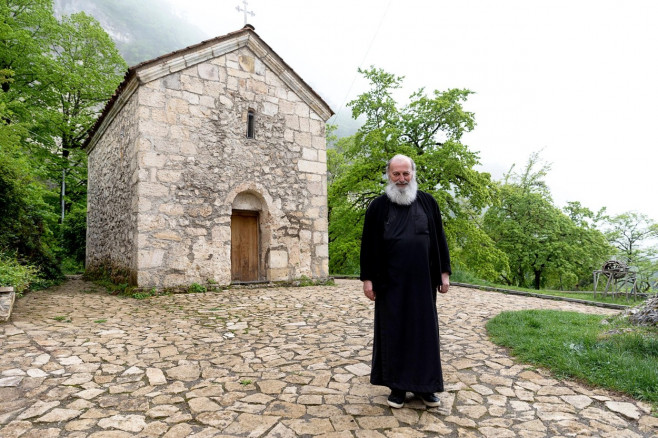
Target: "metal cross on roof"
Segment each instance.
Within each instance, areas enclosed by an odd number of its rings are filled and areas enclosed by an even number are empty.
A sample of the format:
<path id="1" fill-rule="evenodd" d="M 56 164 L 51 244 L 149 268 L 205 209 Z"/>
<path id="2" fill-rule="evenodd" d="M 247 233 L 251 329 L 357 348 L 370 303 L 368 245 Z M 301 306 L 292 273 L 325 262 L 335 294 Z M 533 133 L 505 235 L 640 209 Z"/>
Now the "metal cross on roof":
<path id="1" fill-rule="evenodd" d="M 255 16 L 255 14 L 253 11 L 249 11 L 248 8 L 248 1 L 246 0 L 242 0 L 243 8 L 238 5 L 237 7 L 236 5 L 236 10 L 237 10 L 244 13 L 244 23 L 246 26 L 247 22 L 247 15 Z"/>

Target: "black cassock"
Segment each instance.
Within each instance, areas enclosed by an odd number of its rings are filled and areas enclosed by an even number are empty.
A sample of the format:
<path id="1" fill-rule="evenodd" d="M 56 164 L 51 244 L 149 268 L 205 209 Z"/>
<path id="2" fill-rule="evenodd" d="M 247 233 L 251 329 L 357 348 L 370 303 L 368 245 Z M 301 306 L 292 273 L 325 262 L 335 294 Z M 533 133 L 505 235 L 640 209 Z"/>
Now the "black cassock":
<path id="1" fill-rule="evenodd" d="M 376 294 L 372 367 L 370 380 L 372 384 L 386 386 L 393 389 L 417 392 L 442 392 L 444 388 L 440 357 L 438 317 L 436 310 L 436 287 L 432 286 L 430 263 L 430 229 L 428 215 L 419 202 L 415 201 L 409 207 L 388 202 L 386 219 L 381 230 L 378 259 L 383 262 L 383 278 L 379 278 L 374 289 Z"/>

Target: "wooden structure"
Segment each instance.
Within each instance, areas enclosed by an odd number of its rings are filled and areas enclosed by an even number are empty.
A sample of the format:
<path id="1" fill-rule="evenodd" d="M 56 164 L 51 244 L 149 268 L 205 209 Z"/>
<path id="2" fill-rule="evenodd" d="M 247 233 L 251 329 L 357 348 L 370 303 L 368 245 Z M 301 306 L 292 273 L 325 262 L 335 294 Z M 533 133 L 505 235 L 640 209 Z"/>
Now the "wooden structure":
<path id="1" fill-rule="evenodd" d="M 624 263 L 616 260 L 610 260 L 605 262 L 601 269 L 593 272 L 593 276 L 594 296 L 596 296 L 598 284 L 602 276 L 607 280 L 602 295 L 606 297 L 609 292 L 614 296 L 620 293 L 625 293 L 627 298 L 631 295 L 637 295 L 637 276 L 635 271 Z"/>
<path id="2" fill-rule="evenodd" d="M 253 282 L 259 280 L 259 245 L 258 226 L 259 216 L 258 212 L 243 210 L 234 210 L 231 219 L 231 266 L 232 274 L 231 278 L 232 282 Z"/>

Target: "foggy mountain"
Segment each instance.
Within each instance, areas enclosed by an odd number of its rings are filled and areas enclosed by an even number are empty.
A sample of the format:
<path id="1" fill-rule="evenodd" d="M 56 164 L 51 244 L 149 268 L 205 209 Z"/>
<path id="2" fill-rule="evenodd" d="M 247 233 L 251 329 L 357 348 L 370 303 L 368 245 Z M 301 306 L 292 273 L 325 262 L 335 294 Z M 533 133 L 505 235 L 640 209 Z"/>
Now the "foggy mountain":
<path id="1" fill-rule="evenodd" d="M 165 0 L 54 0 L 54 8 L 56 16 L 69 15 L 82 11 L 95 18 L 114 41 L 119 51 L 130 67 L 135 65 L 200 42 L 209 38 L 202 31 L 178 15 Z M 353 135 L 361 125 L 362 121 L 352 120 L 350 108 L 342 107 L 338 114 L 332 117 L 328 123 L 337 125 L 336 136 L 341 137 Z"/>
<path id="2" fill-rule="evenodd" d="M 98 20 L 101 25 L 114 41 L 119 51 L 130 66 L 146 61 L 202 41 L 208 38 L 200 30 L 176 14 L 166 1 L 158 0 L 54 0 L 54 8 L 56 16 L 69 15 L 82 11 Z"/>

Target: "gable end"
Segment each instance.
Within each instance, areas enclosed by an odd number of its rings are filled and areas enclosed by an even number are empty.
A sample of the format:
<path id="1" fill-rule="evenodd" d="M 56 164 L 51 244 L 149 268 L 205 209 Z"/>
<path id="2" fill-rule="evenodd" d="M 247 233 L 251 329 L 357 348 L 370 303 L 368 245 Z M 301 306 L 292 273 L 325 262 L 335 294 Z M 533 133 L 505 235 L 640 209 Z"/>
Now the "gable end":
<path id="1" fill-rule="evenodd" d="M 100 135 L 111 122 L 114 117 L 122 108 L 140 84 L 144 84 L 239 49 L 246 46 L 294 92 L 325 122 L 334 114 L 332 110 L 314 90 L 307 84 L 253 31 L 253 27 L 247 25 L 241 30 L 194 45 L 137 65 L 130 68 L 126 74 L 125 78 L 106 105 L 95 125 L 89 131 L 89 135 L 83 147 L 90 153 Z"/>

